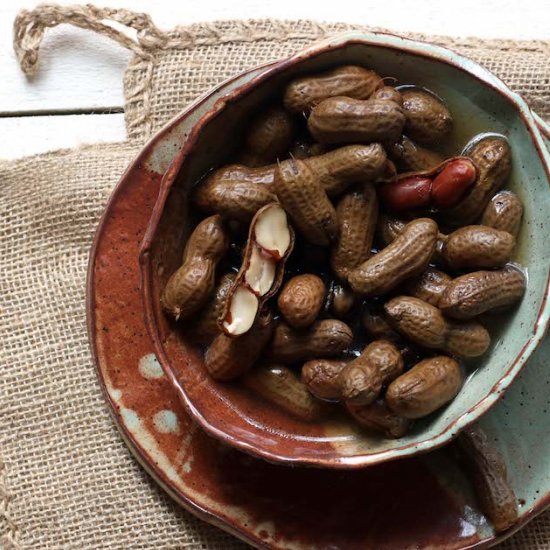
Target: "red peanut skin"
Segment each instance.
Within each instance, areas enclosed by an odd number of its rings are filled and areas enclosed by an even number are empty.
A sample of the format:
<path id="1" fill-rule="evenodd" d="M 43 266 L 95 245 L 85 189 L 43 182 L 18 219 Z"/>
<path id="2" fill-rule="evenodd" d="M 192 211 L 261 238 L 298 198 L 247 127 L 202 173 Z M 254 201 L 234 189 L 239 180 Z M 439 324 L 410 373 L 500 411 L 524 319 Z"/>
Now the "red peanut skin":
<path id="1" fill-rule="evenodd" d="M 383 185 L 380 190 L 380 195 L 381 199 L 387 207 L 394 211 L 403 211 L 423 207 L 428 205 L 430 201 L 430 193 L 432 185 L 432 180 L 428 177 L 416 176 L 412 176 L 408 178 L 404 178 L 397 182 L 388 183 Z"/>
<path id="2" fill-rule="evenodd" d="M 386 183 L 381 187 L 380 192 L 381 199 L 388 208 L 396 212 L 410 210 L 428 206 L 438 209 L 443 209 L 451 207 L 458 203 L 464 196 L 468 190 L 477 180 L 477 168 L 471 160 L 463 158 L 448 161 L 438 173 L 423 173 L 404 177 L 395 182 Z"/>
<path id="3" fill-rule="evenodd" d="M 431 190 L 431 198 L 433 206 L 440 209 L 448 208 L 457 204 L 467 191 L 475 182 L 477 178 L 477 170 L 473 162 L 467 159 L 458 159 L 448 163 L 445 167 L 433 180 Z"/>

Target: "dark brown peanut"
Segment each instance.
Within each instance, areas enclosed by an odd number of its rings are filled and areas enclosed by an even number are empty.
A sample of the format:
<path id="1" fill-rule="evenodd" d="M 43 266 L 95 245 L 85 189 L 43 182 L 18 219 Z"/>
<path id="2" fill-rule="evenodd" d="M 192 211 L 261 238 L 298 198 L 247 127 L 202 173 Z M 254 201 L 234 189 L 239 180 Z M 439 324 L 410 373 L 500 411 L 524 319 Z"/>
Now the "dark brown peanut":
<path id="1" fill-rule="evenodd" d="M 338 320 L 327 319 L 316 322 L 304 331 L 298 331 L 281 322 L 276 328 L 266 354 L 270 361 L 287 363 L 304 362 L 311 359 L 333 357 L 340 355 L 351 343 L 353 334 L 349 326 Z"/>
<path id="2" fill-rule="evenodd" d="M 378 221 L 376 229 L 376 237 L 380 244 L 384 247 L 390 244 L 400 235 L 407 224 L 407 222 L 389 215 L 385 213 L 381 213 L 378 218 Z"/>
<path id="3" fill-rule="evenodd" d="M 318 398 L 326 400 L 337 401 L 341 399 L 341 391 L 338 377 L 340 373 L 346 365 L 346 361 L 323 359 L 315 359 L 307 362 L 303 365 L 301 373 L 301 378 L 304 383 L 312 394 Z"/>
<path id="4" fill-rule="evenodd" d="M 229 219 L 248 223 L 260 208 L 276 200 L 273 185 L 277 164 L 254 168 L 241 165 L 229 165 L 216 170 L 197 186 L 193 192 L 193 201 L 198 208 L 207 213 L 218 213 Z M 314 173 L 328 195 L 332 197 L 341 194 L 351 183 L 376 181 L 386 169 L 387 158 L 383 147 L 379 144 L 345 146 L 323 154 L 319 154 L 320 144 L 312 144 L 311 149 L 314 155 L 304 161 Z"/>
<path id="5" fill-rule="evenodd" d="M 492 524 L 496 532 L 506 531 L 517 522 L 518 515 L 515 495 L 508 478 L 506 465 L 500 452 L 488 441 L 488 437 L 476 423 L 464 429 L 456 440 L 472 480 L 474 489 L 482 510 Z"/>
<path id="6" fill-rule="evenodd" d="M 348 280 L 353 290 L 362 295 L 373 296 L 383 294 L 395 287 L 407 278 L 420 274 L 427 266 L 434 252 L 438 234 L 437 224 L 429 218 L 419 218 L 407 224 L 399 236 L 389 245 L 383 249 L 377 254 L 349 273 Z"/>
<path id="7" fill-rule="evenodd" d="M 443 258 L 448 266 L 454 269 L 488 269 L 502 267 L 510 260 L 515 246 L 515 238 L 509 233 L 481 225 L 471 225 L 456 230 L 448 236 L 442 251 Z"/>
<path id="8" fill-rule="evenodd" d="M 327 300 L 327 309 L 336 317 L 341 319 L 347 317 L 357 304 L 357 296 L 348 288 L 334 281 L 331 284 Z"/>
<path id="9" fill-rule="evenodd" d="M 275 169 L 275 165 L 258 168 L 252 168 L 241 165 L 229 165 L 216 170 L 195 188 L 192 195 L 194 204 L 201 210 L 208 213 L 218 213 L 226 218 L 245 222 L 249 222 L 260 208 L 277 200 L 272 187 Z"/>
<path id="10" fill-rule="evenodd" d="M 444 160 L 444 157 L 438 153 L 422 147 L 416 144 L 404 134 L 399 141 L 389 147 L 388 152 L 393 161 L 397 163 L 399 169 L 404 172 L 408 171 L 413 172 L 430 170 L 441 164 Z"/>
<path id="11" fill-rule="evenodd" d="M 363 312 L 362 321 L 363 326 L 370 337 L 377 339 L 385 339 L 393 341 L 400 339 L 400 335 L 393 329 L 384 316 L 379 313 L 374 312 L 367 309 Z"/>
<path id="12" fill-rule="evenodd" d="M 452 130 L 453 124 L 453 120 L 450 112 L 440 99 L 428 92 L 421 90 L 412 88 L 401 90 L 403 101 L 403 110 L 406 116 L 405 133 L 412 139 L 423 145 L 437 144 L 444 140 Z"/>
<path id="13" fill-rule="evenodd" d="M 380 214 L 375 232 L 377 242 L 379 243 L 384 247 L 392 243 L 403 230 L 407 224 L 407 222 L 398 218 L 396 218 L 387 214 Z M 444 264 L 441 254 L 447 236 L 440 232 L 438 232 L 438 237 L 432 258 L 432 260 L 438 264 Z"/>
<path id="14" fill-rule="evenodd" d="M 519 231 L 523 214 L 523 204 L 517 195 L 510 191 L 501 191 L 494 196 L 486 207 L 480 223 L 498 230 L 505 231 L 517 238 Z"/>
<path id="15" fill-rule="evenodd" d="M 264 166 L 276 161 L 277 159 L 286 157 L 292 141 L 293 133 L 293 123 L 291 117 L 282 107 L 276 106 L 271 106 L 261 112 L 253 119 L 245 136 L 244 145 L 244 149 L 241 161 L 248 166 Z"/>
<path id="16" fill-rule="evenodd" d="M 290 216 L 296 227 L 310 243 L 322 246 L 326 246 L 337 239 L 338 232 L 338 224 L 336 212 L 319 180 L 313 171 L 302 161 L 291 159 L 280 163 L 275 174 L 274 189 L 281 203 Z"/>
<path id="17" fill-rule="evenodd" d="M 367 145 L 350 145 L 338 148 L 320 155 L 309 158 L 304 161 L 312 170 L 323 186 L 329 197 L 340 195 L 352 183 L 375 182 L 386 171 L 387 157 L 383 147 L 378 142 Z"/>
<path id="18" fill-rule="evenodd" d="M 244 385 L 257 393 L 263 398 L 273 403 L 300 420 L 309 421 L 317 420 L 325 416 L 330 409 L 330 405 L 322 402 L 315 398 L 308 390 L 306 386 L 293 371 L 282 365 L 272 364 L 267 364 L 249 371 L 243 378 Z"/>
<path id="19" fill-rule="evenodd" d="M 346 194 L 339 200 L 336 209 L 339 226 L 339 236 L 336 244 L 332 247 L 330 261 L 332 269 L 341 279 L 346 280 L 350 270 L 357 267 L 370 257 L 378 213 L 378 204 L 377 195 L 373 185 L 365 184 Z"/>
<path id="20" fill-rule="evenodd" d="M 205 304 L 196 320 L 193 323 L 192 328 L 193 338 L 200 343 L 208 343 L 220 332 L 218 320 L 225 306 L 225 301 L 230 290 L 233 285 L 236 275 L 235 273 L 226 273 L 220 280 L 210 300 Z"/>
<path id="21" fill-rule="evenodd" d="M 366 99 L 378 88 L 384 85 L 382 78 L 373 71 L 357 66 L 350 65 L 341 67 L 318 74 L 310 75 L 293 80 L 286 88 L 283 99 L 286 110 L 296 113 L 308 113 L 315 105 L 328 98 L 341 95 L 358 99 Z"/>
<path id="22" fill-rule="evenodd" d="M 367 405 L 373 402 L 377 398 L 381 391 L 382 387 L 382 376 L 377 366 L 370 362 L 363 352 L 361 355 L 346 365 L 339 376 L 339 381 L 342 399 L 350 403 L 358 405 Z"/>
<path id="23" fill-rule="evenodd" d="M 407 293 L 437 307 L 446 288 L 453 279 L 445 273 L 434 268 L 428 267 L 421 275 L 405 282 L 405 288 Z"/>
<path id="24" fill-rule="evenodd" d="M 211 216 L 198 224 L 188 239 L 184 253 L 182 266 L 169 278 L 161 297 L 161 305 L 165 311 L 177 320 L 187 318 L 198 311 L 208 299 L 214 286 L 216 265 L 225 253 L 229 243 L 220 216 Z"/>
<path id="25" fill-rule="evenodd" d="M 415 297 L 403 296 L 398 296 L 386 303 L 384 307 L 387 317 L 391 324 L 397 331 L 417 344 L 426 348 L 442 350 L 458 357 L 477 357 L 485 353 L 490 344 L 490 336 L 486 329 L 479 323 L 472 321 L 457 321 L 446 319 L 438 308 Z"/>
<path id="26" fill-rule="evenodd" d="M 505 139 L 496 137 L 489 137 L 479 141 L 467 153 L 477 166 L 479 172 L 477 182 L 463 200 L 457 205 L 445 211 L 444 217 L 445 223 L 455 227 L 470 224 L 476 221 L 481 215 L 494 194 L 502 187 L 508 178 L 511 170 L 511 154 L 509 145 Z"/>
<path id="27" fill-rule="evenodd" d="M 345 97 L 333 97 L 322 102 L 313 109 L 308 120 L 308 128 L 314 138 L 321 143 L 359 143 L 382 142 L 396 142 L 401 135 L 405 121 L 405 116 L 401 107 L 396 102 L 385 100 L 358 100 Z"/>
<path id="28" fill-rule="evenodd" d="M 389 438 L 400 438 L 406 433 L 411 424 L 411 420 L 399 416 L 392 412 L 386 405 L 382 399 L 380 399 L 366 406 L 359 406 L 351 404 L 347 404 L 347 410 L 360 425 L 372 431 L 379 433 Z"/>
<path id="29" fill-rule="evenodd" d="M 370 97 L 373 99 L 377 99 L 393 101 L 402 107 L 403 105 L 403 98 L 400 92 L 391 86 L 384 86 L 374 92 Z"/>
<path id="30" fill-rule="evenodd" d="M 312 143 L 301 140 L 297 140 L 291 145 L 290 152 L 290 156 L 298 160 L 304 160 L 316 156 L 320 156 L 324 154 L 329 150 L 328 146 L 323 145 L 315 143 Z"/>
<path id="31" fill-rule="evenodd" d="M 231 380 L 240 376 L 252 367 L 258 359 L 269 340 L 273 331 L 273 323 L 272 314 L 263 310 L 257 318 L 252 329 L 238 338 L 230 337 L 223 333 L 219 334 L 213 341 L 206 351 L 205 356 L 205 367 L 212 378 L 219 380 Z"/>
<path id="32" fill-rule="evenodd" d="M 448 284 L 438 305 L 445 315 L 458 319 L 469 319 L 493 309 L 509 306 L 520 300 L 524 294 L 526 281 L 522 273 L 514 269 L 509 270 L 489 271 L 479 271 L 470 273 L 457 277 Z"/>
<path id="33" fill-rule="evenodd" d="M 459 391 L 463 382 L 463 378 L 460 366 L 455 360 L 445 356 L 438 356 L 421 361 L 411 369 L 394 380 L 389 386 L 385 396 L 386 403 L 391 410 L 400 416 L 412 419 L 421 418 L 435 411 L 453 399 Z"/>
<path id="34" fill-rule="evenodd" d="M 278 298 L 278 306 L 287 323 L 293 327 L 298 329 L 307 327 L 313 323 L 317 317 L 322 307 L 324 301 L 326 290 L 324 283 L 318 276 L 310 274 L 301 274 L 290 279 L 285 285 L 281 291 Z"/>
<path id="35" fill-rule="evenodd" d="M 404 363 L 402 355 L 394 344 L 387 340 L 382 339 L 370 343 L 363 351 L 362 355 L 364 355 L 366 360 L 375 366 L 381 377 L 382 384 L 388 384 L 400 375 L 403 371 L 404 367 Z"/>

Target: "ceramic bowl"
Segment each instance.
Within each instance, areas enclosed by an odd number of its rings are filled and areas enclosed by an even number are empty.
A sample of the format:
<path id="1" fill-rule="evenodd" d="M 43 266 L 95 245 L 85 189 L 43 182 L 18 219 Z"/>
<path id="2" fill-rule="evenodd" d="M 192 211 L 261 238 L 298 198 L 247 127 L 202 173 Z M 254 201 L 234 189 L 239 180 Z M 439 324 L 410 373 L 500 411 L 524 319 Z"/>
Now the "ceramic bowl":
<path id="1" fill-rule="evenodd" d="M 336 468 L 355 468 L 409 456 L 435 448 L 448 442 L 463 428 L 486 412 L 508 388 L 544 335 L 549 318 L 548 291 L 550 250 L 545 242 L 550 211 L 550 159 L 532 114 L 524 101 L 493 75 L 475 63 L 446 49 L 385 34 L 346 33 L 268 67 L 227 94 L 213 92 L 211 99 L 216 101 L 211 109 L 198 120 L 166 174 L 141 249 L 142 292 L 147 327 L 153 341 L 158 359 L 192 417 L 211 435 L 240 449 L 269 460 Z M 513 172 L 507 187 L 517 192 L 525 204 L 525 214 L 516 259 L 528 268 L 528 284 L 524 299 L 494 335 L 492 347 L 466 381 L 459 395 L 445 408 L 416 424 L 409 434 L 398 440 L 381 439 L 358 428 L 345 417 L 310 423 L 298 421 L 280 410 L 267 406 L 238 383 L 219 383 L 210 379 L 204 368 L 201 351 L 181 327 L 167 319 L 159 308 L 159 295 L 170 275 L 178 268 L 188 232 L 188 190 L 208 170 L 226 163 L 231 157 L 245 121 L 267 101 L 279 93 L 286 82 L 294 76 L 323 70 L 344 63 L 362 64 L 383 74 L 396 76 L 400 83 L 412 83 L 429 88 L 445 99 L 456 116 L 455 141 L 461 144 L 480 132 L 496 132 L 506 135 L 510 142 L 513 156 Z"/>

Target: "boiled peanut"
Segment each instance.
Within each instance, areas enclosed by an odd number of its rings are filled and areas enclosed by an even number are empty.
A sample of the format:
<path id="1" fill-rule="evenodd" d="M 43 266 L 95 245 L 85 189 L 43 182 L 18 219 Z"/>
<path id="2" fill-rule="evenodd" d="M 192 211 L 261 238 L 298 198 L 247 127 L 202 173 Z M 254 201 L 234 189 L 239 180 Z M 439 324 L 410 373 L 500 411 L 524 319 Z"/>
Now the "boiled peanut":
<path id="1" fill-rule="evenodd" d="M 403 230 L 408 222 L 405 221 L 386 214 L 380 214 L 375 233 L 375 234 L 379 243 L 383 246 L 387 246 L 392 243 Z M 432 258 L 433 261 L 439 264 L 444 264 L 441 254 L 447 236 L 440 232 L 438 232 L 438 237 Z"/>
<path id="2" fill-rule="evenodd" d="M 200 182 L 193 192 L 193 202 L 199 209 L 208 213 L 218 213 L 229 219 L 248 223 L 260 207 L 276 200 L 273 185 L 277 165 L 272 165 L 256 168 L 239 165 L 228 165 L 217 170 Z M 377 180 L 386 168 L 387 158 L 383 147 L 379 144 L 345 146 L 323 154 L 318 154 L 321 144 L 313 144 L 311 148 L 312 156 L 304 161 L 313 172 L 329 196 L 335 196 L 343 192 L 351 183 Z"/>
<path id="3" fill-rule="evenodd" d="M 457 321 L 446 319 L 438 308 L 415 297 L 398 296 L 386 303 L 384 307 L 389 322 L 396 330 L 417 344 L 426 348 L 442 350 L 458 357 L 477 357 L 485 353 L 490 344 L 490 336 L 486 329 L 479 323 L 472 321 Z"/>
<path id="4" fill-rule="evenodd" d="M 271 106 L 261 112 L 252 121 L 246 133 L 244 141 L 244 149 L 241 161 L 248 166 L 265 166 L 287 155 L 293 136 L 293 123 L 291 117 L 282 107 L 276 106 Z"/>
<path id="5" fill-rule="evenodd" d="M 362 319 L 362 324 L 369 336 L 376 339 L 384 339 L 393 341 L 398 340 L 400 336 L 391 326 L 383 315 L 367 309 L 363 312 Z"/>
<path id="6" fill-rule="evenodd" d="M 442 255 L 448 266 L 454 269 L 488 269 L 502 267 L 510 260 L 515 246 L 515 238 L 509 233 L 481 225 L 472 225 L 458 229 L 449 235 L 443 247 Z"/>
<path id="7" fill-rule="evenodd" d="M 284 364 L 306 361 L 312 359 L 338 356 L 350 345 L 353 335 L 351 328 L 340 320 L 327 319 L 316 322 L 305 331 L 298 331 L 281 322 L 275 329 L 271 342 L 266 351 L 266 356 L 272 361 L 286 363 Z"/>
<path id="8" fill-rule="evenodd" d="M 449 161 L 433 180 L 431 191 L 431 201 L 434 207 L 440 209 L 448 208 L 456 204 L 476 181 L 477 177 L 477 169 L 471 160 L 464 158 L 456 158 Z"/>
<path id="9" fill-rule="evenodd" d="M 402 355 L 395 345 L 388 340 L 380 339 L 372 342 L 364 349 L 361 355 L 377 369 L 380 374 L 382 384 L 388 384 L 400 375 L 403 371 L 404 367 L 404 363 Z"/>
<path id="10" fill-rule="evenodd" d="M 273 317 L 268 311 L 262 311 L 249 331 L 238 338 L 234 338 L 222 333 L 215 338 L 206 351 L 205 356 L 205 368 L 213 379 L 220 380 L 231 380 L 238 377 L 251 368 L 258 359 L 273 333 Z"/>
<path id="11" fill-rule="evenodd" d="M 314 359 L 305 363 L 302 368 L 301 375 L 302 380 L 312 394 L 321 399 L 335 401 L 340 400 L 341 396 L 340 386 L 338 377 L 340 373 L 346 365 L 346 361 L 323 359 Z"/>
<path id="12" fill-rule="evenodd" d="M 384 294 L 406 279 L 419 274 L 427 267 L 435 248 L 438 232 L 437 224 L 429 218 L 419 218 L 407 224 L 399 236 L 388 246 L 349 273 L 348 280 L 353 290 L 359 294 L 371 296 Z"/>
<path id="13" fill-rule="evenodd" d="M 290 279 L 285 285 L 281 291 L 278 298 L 278 307 L 287 323 L 294 328 L 298 329 L 307 327 L 313 323 L 317 317 L 322 307 L 326 291 L 324 283 L 318 276 L 310 274 L 301 274 Z"/>
<path id="14" fill-rule="evenodd" d="M 330 287 L 327 299 L 327 307 L 334 316 L 338 318 L 346 318 L 354 308 L 357 302 L 356 296 L 350 289 L 343 285 L 333 281 Z"/>
<path id="15" fill-rule="evenodd" d="M 476 182 L 464 199 L 455 206 L 445 211 L 445 222 L 454 227 L 473 223 L 479 218 L 494 194 L 501 188 L 508 178 L 511 170 L 511 154 L 509 145 L 505 139 L 496 137 L 487 137 L 476 143 L 467 154 L 472 160 L 478 169 L 478 177 Z"/>
<path id="16" fill-rule="evenodd" d="M 521 299 L 524 293 L 526 281 L 522 273 L 514 269 L 509 270 L 489 271 L 479 271 L 470 273 L 457 277 L 448 284 L 442 295 L 439 305 L 444 314 L 459 319 L 469 319 L 490 310 L 511 305 Z"/>
<path id="17" fill-rule="evenodd" d="M 387 406 L 382 399 L 380 399 L 366 406 L 346 404 L 347 410 L 360 425 L 370 430 L 380 433 L 389 438 L 399 438 L 405 435 L 411 424 L 411 420 L 399 416 L 392 412 Z"/>
<path id="18" fill-rule="evenodd" d="M 448 136 L 452 129 L 453 125 L 453 120 L 450 112 L 441 100 L 433 94 L 423 90 L 417 89 L 403 89 L 401 92 L 403 99 L 403 109 L 406 118 L 405 129 L 405 133 L 412 139 L 421 144 L 427 145 L 440 143 Z"/>
<path id="19" fill-rule="evenodd" d="M 388 152 L 391 158 L 397 163 L 399 168 L 404 172 L 409 171 L 413 172 L 430 170 L 441 164 L 444 160 L 443 156 L 437 153 L 424 148 L 416 144 L 404 134 L 398 142 L 389 147 Z"/>
<path id="20" fill-rule="evenodd" d="M 429 177 L 423 176 L 411 176 L 398 179 L 397 181 L 388 182 L 381 187 L 380 192 L 381 199 L 385 206 L 393 211 L 398 212 L 416 209 L 427 206 L 430 202 L 431 197 L 432 181 Z"/>
<path id="21" fill-rule="evenodd" d="M 402 107 L 403 105 L 403 98 L 401 94 L 398 90 L 391 86 L 384 86 L 376 90 L 370 97 L 373 99 L 377 99 L 393 101 Z M 344 94 L 338 94 L 341 95 L 346 95 Z"/>
<path id="22" fill-rule="evenodd" d="M 517 238 L 519 231 L 523 214 L 523 204 L 517 195 L 510 191 L 501 191 L 493 197 L 485 209 L 480 223 L 498 230 L 505 231 Z"/>
<path id="23" fill-rule="evenodd" d="M 240 165 L 230 165 L 221 168 L 210 175 L 195 188 L 192 196 L 194 204 L 201 210 L 208 213 L 217 213 L 227 218 L 245 222 L 249 222 L 260 208 L 277 200 L 272 187 L 275 169 L 275 165 L 258 168 L 251 168 Z"/>
<path id="24" fill-rule="evenodd" d="M 338 148 L 320 155 L 309 158 L 304 161 L 312 170 L 323 186 L 329 197 L 333 197 L 342 193 L 352 183 L 375 182 L 384 173 L 387 163 L 387 157 L 383 147 L 376 142 L 369 145 L 351 145 Z"/>
<path id="25" fill-rule="evenodd" d="M 232 287 L 229 291 L 223 311 L 218 321 L 221 330 L 229 336 L 239 336 L 245 333 L 252 327 L 258 311 L 267 300 L 278 291 L 283 278 L 285 263 L 293 248 L 294 242 L 294 233 L 288 222 L 286 213 L 279 203 L 270 203 L 259 210 L 251 221 L 248 238 L 241 266 Z"/>
<path id="26" fill-rule="evenodd" d="M 340 387 L 342 399 L 350 403 L 358 405 L 367 405 L 373 402 L 377 398 L 381 391 L 382 387 L 382 376 L 378 368 L 365 357 L 364 352 L 361 355 L 346 365 L 339 375 L 338 379 Z"/>
<path id="27" fill-rule="evenodd" d="M 325 246 L 336 240 L 338 233 L 338 222 L 336 212 L 320 182 L 313 171 L 302 161 L 292 159 L 279 163 L 275 174 L 274 189 L 281 203 L 292 219 L 298 229 L 310 243 Z"/>
<path id="28" fill-rule="evenodd" d="M 235 280 L 236 273 L 226 273 L 220 280 L 211 298 L 204 306 L 199 315 L 192 325 L 193 338 L 202 343 L 207 343 L 213 339 L 219 332 L 218 320 L 225 306 L 225 301 L 230 290 Z"/>
<path id="29" fill-rule="evenodd" d="M 339 378 L 341 396 L 346 402 L 358 405 L 368 405 L 376 399 L 380 393 L 382 385 L 390 382 L 402 373 L 404 366 L 403 359 L 398 349 L 390 342 L 386 340 L 377 340 L 366 346 L 359 356 L 348 364 L 340 373 Z"/>
<path id="30" fill-rule="evenodd" d="M 359 100 L 346 97 L 334 97 L 325 100 L 316 106 L 312 111 L 308 120 L 308 129 L 315 140 L 321 143 L 359 143 L 382 142 L 395 142 L 401 135 L 405 121 L 402 108 L 395 102 L 381 99 Z"/>
<path id="31" fill-rule="evenodd" d="M 216 215 L 207 218 L 198 224 L 188 239 L 185 249 L 182 266 L 169 278 L 161 297 L 161 304 L 164 310 L 176 319 L 187 318 L 198 311 L 204 304 L 212 292 L 215 281 L 215 271 L 216 265 L 225 253 L 228 247 L 228 239 L 220 217 Z"/>
<path id="32" fill-rule="evenodd" d="M 339 226 L 339 235 L 336 243 L 331 250 L 330 264 L 333 270 L 341 279 L 346 280 L 350 270 L 356 268 L 371 256 L 371 251 L 378 213 L 378 202 L 375 188 L 370 184 L 366 184 L 346 194 L 339 200 L 336 210 Z"/>
<path id="33" fill-rule="evenodd" d="M 382 78 L 372 71 L 359 66 L 350 65 L 341 67 L 315 75 L 311 75 L 293 80 L 286 88 L 283 100 L 285 107 L 288 111 L 295 113 L 307 113 L 320 102 L 328 98 L 336 96 L 345 96 L 358 99 L 366 99 L 378 88 L 384 85 Z"/>
<path id="34" fill-rule="evenodd" d="M 435 411 L 453 399 L 459 391 L 463 382 L 463 376 L 459 364 L 454 360 L 445 356 L 438 356 L 421 361 L 411 369 L 394 380 L 389 386 L 385 396 L 386 403 L 391 410 L 400 416 L 412 419 L 421 418 Z"/>
<path id="35" fill-rule="evenodd" d="M 445 161 L 438 166 L 430 170 L 405 175 L 385 184 L 381 189 L 381 197 L 388 208 L 397 211 L 411 210 L 423 207 L 431 206 L 437 209 L 445 209 L 457 203 L 475 182 L 477 177 L 477 169 L 469 157 L 455 157 Z"/>
<path id="36" fill-rule="evenodd" d="M 378 221 L 376 229 L 376 236 L 381 245 L 386 246 L 390 244 L 400 235 L 407 224 L 407 222 L 389 215 L 385 213 L 381 213 L 378 218 Z"/>
<path id="37" fill-rule="evenodd" d="M 319 420 L 330 411 L 330 405 L 317 400 L 308 390 L 306 386 L 293 371 L 282 365 L 272 364 L 266 364 L 249 371 L 243 378 L 244 385 L 258 394 L 263 398 L 273 403 L 300 420 L 309 421 Z"/>
<path id="38" fill-rule="evenodd" d="M 437 269 L 428 267 L 420 276 L 406 281 L 405 288 L 410 295 L 418 298 L 434 306 L 438 306 L 442 296 L 452 279 L 449 275 Z"/>
<path id="39" fill-rule="evenodd" d="M 486 434 L 476 423 L 465 428 L 460 434 L 456 440 L 467 470 L 471 477 L 476 495 L 481 505 L 482 510 L 489 520 L 496 532 L 505 531 L 514 525 L 518 519 L 518 515 L 515 495 L 508 478 L 506 465 L 501 454 L 490 442 Z"/>
<path id="40" fill-rule="evenodd" d="M 290 146 L 290 156 L 298 160 L 303 160 L 307 159 L 311 157 L 318 156 L 322 155 L 328 151 L 329 147 L 321 144 L 307 142 L 302 140 L 297 140 Z"/>

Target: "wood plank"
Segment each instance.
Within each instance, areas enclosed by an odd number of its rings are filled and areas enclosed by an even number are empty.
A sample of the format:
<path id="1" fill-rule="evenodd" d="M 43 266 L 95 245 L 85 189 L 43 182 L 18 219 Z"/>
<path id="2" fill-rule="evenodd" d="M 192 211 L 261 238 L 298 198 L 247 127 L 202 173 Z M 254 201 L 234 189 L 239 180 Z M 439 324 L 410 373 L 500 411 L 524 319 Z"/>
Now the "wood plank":
<path id="1" fill-rule="evenodd" d="M 282 18 L 314 18 L 318 20 L 344 21 L 388 27 L 400 31 L 406 30 L 459 36 L 476 35 L 481 37 L 550 38 L 550 13 L 547 0 L 532 0 L 528 2 L 513 0 L 463 0 L 459 2 L 446 2 L 436 9 L 432 0 L 394 0 L 390 2 L 342 0 L 336 5 L 329 2 L 281 0 L 267 4 L 261 0 L 187 2 L 174 4 L 171 0 L 157 0 L 154 4 L 147 0 L 117 0 L 113 5 L 150 13 L 157 25 L 166 29 L 176 25 L 216 19 L 273 17 Z M 66 110 L 115 109 L 123 106 L 122 75 L 130 54 L 122 47 L 92 33 L 64 25 L 48 31 L 40 55 L 40 65 L 37 75 L 31 80 L 26 79 L 19 69 L 11 45 L 13 20 L 19 9 L 36 7 L 37 0 L 21 0 L 0 3 L 0 66 L 2 70 L 2 83 L 0 87 L 0 113 L 43 112 Z"/>
<path id="2" fill-rule="evenodd" d="M 117 142 L 122 141 L 126 138 L 126 134 L 123 114 L 105 114 L 101 115 L 79 115 L 35 116 L 0 118 L 0 136 L 2 136 L 0 148 L 0 159 L 12 159 L 53 150 L 76 147 L 80 145 L 102 142 Z"/>

